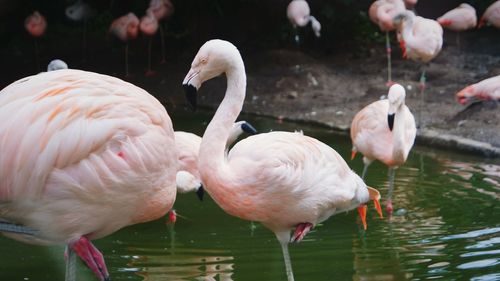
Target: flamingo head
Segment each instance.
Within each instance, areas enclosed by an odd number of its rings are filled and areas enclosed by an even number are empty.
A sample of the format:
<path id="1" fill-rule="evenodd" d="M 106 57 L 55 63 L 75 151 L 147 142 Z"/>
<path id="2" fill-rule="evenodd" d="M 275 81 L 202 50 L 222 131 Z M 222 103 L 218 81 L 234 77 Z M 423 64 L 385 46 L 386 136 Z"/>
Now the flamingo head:
<path id="1" fill-rule="evenodd" d="M 404 87 L 399 84 L 395 84 L 390 87 L 388 95 L 389 106 L 388 115 L 388 125 L 391 132 L 393 128 L 395 115 L 399 108 L 405 104 L 405 97 L 406 95 Z"/>
<path id="2" fill-rule="evenodd" d="M 191 68 L 183 81 L 183 86 L 185 90 L 188 101 L 195 109 L 196 107 L 197 91 L 204 82 L 225 73 L 229 76 L 233 74 L 236 69 L 244 69 L 243 61 L 237 48 L 231 43 L 227 41 L 216 39 L 207 41 L 200 49 L 191 64 Z"/>
<path id="3" fill-rule="evenodd" d="M 473 85 L 470 85 L 460 91 L 456 94 L 456 99 L 461 105 L 465 105 L 470 102 L 476 99 L 476 94 Z"/>
<path id="4" fill-rule="evenodd" d="M 176 181 L 177 189 L 179 193 L 186 193 L 191 191 L 195 191 L 200 201 L 204 201 L 203 200 L 204 191 L 203 186 L 199 179 L 198 179 L 193 175 L 190 173 L 186 171 L 178 171 L 176 175 Z"/>

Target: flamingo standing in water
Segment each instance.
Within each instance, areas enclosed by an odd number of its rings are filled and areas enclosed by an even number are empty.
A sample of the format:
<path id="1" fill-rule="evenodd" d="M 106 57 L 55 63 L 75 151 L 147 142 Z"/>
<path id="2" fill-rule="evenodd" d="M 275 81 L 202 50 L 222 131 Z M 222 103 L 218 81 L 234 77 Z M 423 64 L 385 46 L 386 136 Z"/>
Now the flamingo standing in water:
<path id="1" fill-rule="evenodd" d="M 377 203 L 380 196 L 377 190 L 366 186 L 362 179 L 351 170 L 339 154 L 329 146 L 313 138 L 306 136 L 299 132 L 270 132 L 247 137 L 236 144 L 226 157 L 226 143 L 233 125 L 243 106 L 246 88 L 246 77 L 244 64 L 238 49 L 229 42 L 221 40 L 212 40 L 205 43 L 199 50 L 183 83 L 189 101 L 196 106 L 196 92 L 205 81 L 225 73 L 227 78 L 227 90 L 224 98 L 203 136 L 199 153 L 198 168 L 205 189 L 219 206 L 229 214 L 247 220 L 260 222 L 275 233 L 281 245 L 285 262 L 288 280 L 294 280 L 288 249 L 288 242 L 299 242 L 317 224 L 338 213 L 358 208 L 365 227 L 366 202 L 373 198 Z M 289 233 L 295 229 L 292 237 Z"/>
<path id="2" fill-rule="evenodd" d="M 94 15 L 94 11 L 87 3 L 82 0 L 78 0 L 73 4 L 67 7 L 65 11 L 66 17 L 73 21 L 78 22 L 83 22 L 83 29 L 82 52 L 82 60 L 85 61 L 86 59 L 86 45 L 87 47 L 86 41 L 87 23 L 88 19 Z"/>
<path id="3" fill-rule="evenodd" d="M 456 96 L 457 101 L 461 104 L 464 105 L 471 102 L 492 100 L 496 101 L 500 100 L 500 75 L 498 76 L 492 77 L 481 81 L 475 84 L 468 86 L 457 93 Z"/>
<path id="4" fill-rule="evenodd" d="M 308 4 L 305 0 L 292 0 L 287 7 L 287 16 L 294 29 L 296 33 L 294 39 L 297 44 L 301 42 L 298 34 L 297 27 L 303 27 L 310 23 L 313 31 L 316 37 L 320 37 L 321 25 L 319 21 L 315 17 L 310 15 L 310 8 Z"/>
<path id="5" fill-rule="evenodd" d="M 460 32 L 470 29 L 475 28 L 477 24 L 477 20 L 476 11 L 471 5 L 465 3 L 461 3 L 458 7 L 447 12 L 442 16 L 437 19 L 438 23 L 445 28 L 457 32 L 457 45 L 460 46 L 459 37 Z"/>
<path id="6" fill-rule="evenodd" d="M 198 154 L 202 138 L 190 132 L 179 131 L 175 131 L 176 146 L 178 151 L 179 169 L 176 177 L 177 189 L 177 193 L 186 193 L 195 191 L 199 199 L 203 200 L 204 193 L 203 186 L 198 169 Z M 239 121 L 234 124 L 226 144 L 226 155 L 230 145 L 233 144 L 240 135 L 245 132 L 252 135 L 257 133 L 254 127 L 249 123 L 245 121 Z M 173 211 L 169 216 L 169 221 L 173 224 L 176 220 L 176 215 Z"/>
<path id="7" fill-rule="evenodd" d="M 108 235 L 126 226 L 159 218 L 172 207 L 176 194 L 175 180 L 177 169 L 177 153 L 171 120 L 162 104 L 144 90 L 114 77 L 77 70 L 67 69 L 42 73 L 21 79 L 0 91 L 0 117 L 7 121 L 0 124 L 0 220 L 0 232 L 14 239 L 33 244 L 51 245 L 56 244 L 66 244 L 68 253 L 66 272 L 66 280 L 75 280 L 75 263 L 77 254 L 100 280 L 109 280 L 109 275 L 102 255 L 91 241 Z"/>
<path id="8" fill-rule="evenodd" d="M 443 30 L 441 26 L 437 21 L 417 16 L 411 11 L 407 11 L 394 17 L 394 22 L 401 34 L 400 40 L 400 44 L 403 49 L 403 57 L 409 59 L 423 63 L 422 68 L 422 73 L 420 79 L 420 97 L 418 121 L 418 125 L 422 127 L 422 110 L 424 102 L 424 93 L 426 86 L 426 82 L 425 69 L 427 64 L 438 55 L 441 50 L 443 42 Z"/>
<path id="9" fill-rule="evenodd" d="M 139 20 L 136 15 L 132 13 L 128 13 L 128 14 L 118 18 L 113 21 L 110 27 L 110 32 L 117 37 L 121 41 L 125 42 L 125 57 L 126 77 L 129 77 L 128 54 L 129 41 L 137 38 L 139 30 Z"/>
<path id="10" fill-rule="evenodd" d="M 386 42 L 387 66 L 387 81 L 386 85 L 389 86 L 393 84 L 392 77 L 391 55 L 392 51 L 389 35 L 389 31 L 394 31 L 396 28 L 393 22 L 393 18 L 397 15 L 405 11 L 405 6 L 402 0 L 377 0 L 370 6 L 369 10 L 369 14 L 371 21 L 378 25 L 381 31 L 385 32 Z"/>
<path id="11" fill-rule="evenodd" d="M 485 25 L 491 25 L 497 28 L 500 28 L 500 0 L 497 0 L 497 1 L 490 5 L 483 14 L 479 22 L 478 27 L 481 27 Z"/>
<path id="12" fill-rule="evenodd" d="M 37 41 L 39 37 L 43 36 L 45 32 L 47 27 L 47 23 L 44 16 L 42 15 L 37 11 L 35 11 L 35 12 L 27 17 L 24 24 L 26 29 L 34 39 L 34 43 L 35 55 L 37 71 L 40 71 L 39 58 L 38 43 Z"/>
<path id="13" fill-rule="evenodd" d="M 152 39 L 154 35 L 157 32 L 158 28 L 158 21 L 152 13 L 148 13 L 148 14 L 144 16 L 141 18 L 139 27 L 141 32 L 148 37 L 149 37 L 148 44 L 148 66 L 147 70 L 145 74 L 147 76 L 151 76 L 155 74 L 155 73 L 151 68 L 151 55 Z"/>
<path id="14" fill-rule="evenodd" d="M 389 190 L 386 208 L 389 213 L 393 212 L 392 197 L 394 182 L 395 169 L 405 163 L 408 155 L 414 143 L 416 135 L 416 127 L 413 115 L 405 104 L 405 90 L 400 84 L 394 84 L 389 90 L 388 99 L 376 101 L 365 107 L 355 115 L 351 125 L 351 139 L 353 144 L 352 151 L 352 160 L 359 151 L 363 156 L 364 168 L 362 174 L 362 178 L 364 179 L 369 165 L 375 160 L 379 160 L 389 167 Z"/>
<path id="15" fill-rule="evenodd" d="M 162 61 L 159 63 L 166 63 L 165 46 L 165 33 L 163 24 L 164 20 L 168 19 L 174 12 L 174 7 L 170 0 L 151 0 L 148 8 L 146 14 L 152 13 L 160 23 L 159 29 L 160 28 L 161 43 Z"/>

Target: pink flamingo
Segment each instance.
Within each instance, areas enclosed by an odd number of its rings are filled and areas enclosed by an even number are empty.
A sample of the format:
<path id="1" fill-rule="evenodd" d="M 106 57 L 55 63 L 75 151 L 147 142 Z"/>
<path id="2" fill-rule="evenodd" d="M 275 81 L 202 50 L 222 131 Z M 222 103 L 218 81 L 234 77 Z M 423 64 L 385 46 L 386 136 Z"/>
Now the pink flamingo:
<path id="1" fill-rule="evenodd" d="M 378 0 L 373 2 L 369 9 L 369 14 L 370 18 L 374 23 L 378 25 L 381 31 L 385 32 L 386 42 L 387 66 L 388 70 L 387 75 L 387 81 L 386 85 L 389 86 L 393 84 L 392 77 L 391 56 L 392 50 L 390 42 L 389 33 L 390 31 L 394 31 L 396 28 L 393 22 L 393 18 L 397 15 L 405 11 L 405 6 L 402 0 Z"/>
<path id="2" fill-rule="evenodd" d="M 442 16 L 437 19 L 438 23 L 445 28 L 457 32 L 457 45 L 460 46 L 459 37 L 459 32 L 475 28 L 477 24 L 477 20 L 476 11 L 470 4 L 462 3 L 456 8 L 449 11 Z"/>
<path id="3" fill-rule="evenodd" d="M 225 153 L 226 144 L 232 125 L 241 111 L 245 99 L 246 83 L 245 67 L 239 51 L 231 43 L 221 40 L 212 40 L 205 43 L 199 50 L 183 83 L 189 101 L 196 106 L 196 92 L 205 81 L 225 73 L 227 78 L 227 90 L 224 98 L 203 136 L 199 153 L 198 167 L 204 187 L 217 204 L 228 214 L 247 220 L 260 222 L 274 232 L 282 247 L 288 280 L 294 280 L 288 249 L 288 242 L 298 242 L 317 224 L 335 214 L 359 207 L 363 222 L 366 209 L 365 203 L 371 199 L 377 201 L 380 196 L 377 190 L 366 186 L 362 179 L 353 172 L 339 154 L 329 146 L 313 138 L 306 136 L 299 132 L 281 132 L 277 131 L 250 136 L 240 141 L 232 148 L 227 157 Z M 295 234 L 289 236 L 292 229 Z"/>
<path id="4" fill-rule="evenodd" d="M 156 18 L 160 22 L 162 22 L 170 17 L 174 12 L 174 7 L 170 0 L 151 0 L 148 8 L 146 12 L 147 14 L 152 13 Z M 160 27 L 161 44 L 162 60 L 160 63 L 165 63 L 166 61 L 164 35 L 165 31 L 164 30 L 163 23 L 161 23 L 159 27 Z"/>
<path id="5" fill-rule="evenodd" d="M 179 131 L 175 131 L 176 146 L 178 151 L 179 169 L 176 176 L 177 192 L 180 193 L 186 193 L 195 191 L 199 199 L 203 200 L 204 193 L 203 186 L 198 169 L 198 154 L 202 138 L 190 132 Z M 257 133 L 254 127 L 249 123 L 245 121 L 239 121 L 234 123 L 226 144 L 226 155 L 228 152 L 229 146 L 234 143 L 239 136 L 245 132 L 252 135 Z M 169 216 L 170 223 L 174 223 L 176 219 L 176 212 L 171 212 Z"/>
<path id="6" fill-rule="evenodd" d="M 500 28 L 500 0 L 497 0 L 497 1 L 490 5 L 486 10 L 481 18 L 479 22 L 478 27 L 481 27 L 485 25 L 491 25 L 497 28 Z"/>
<path id="7" fill-rule="evenodd" d="M 411 11 L 407 11 L 395 17 L 394 22 L 401 34 L 400 40 L 400 44 L 403 49 L 403 57 L 409 59 L 423 63 L 422 68 L 422 73 L 420 79 L 420 99 L 418 121 L 419 126 L 422 126 L 421 115 L 424 100 L 424 93 L 426 86 L 425 65 L 437 56 L 441 50 L 443 42 L 443 30 L 441 26 L 437 21 L 417 16 Z"/>
<path id="8" fill-rule="evenodd" d="M 362 177 L 364 179 L 369 165 L 375 160 L 379 160 L 389 167 L 389 190 L 386 208 L 389 213 L 393 212 L 392 197 L 394 182 L 395 169 L 405 163 L 408 155 L 414 143 L 416 135 L 416 129 L 414 117 L 408 108 L 405 104 L 405 90 L 400 84 L 395 84 L 389 88 L 388 99 L 376 101 L 365 107 L 355 115 L 351 125 L 351 139 L 353 144 L 352 151 L 352 160 L 359 151 L 363 156 L 364 167 Z"/>
<path id="9" fill-rule="evenodd" d="M 139 30 L 139 20 L 136 15 L 132 13 L 128 13 L 128 14 L 120 17 L 114 20 L 111 25 L 109 31 L 114 35 L 120 40 L 126 43 L 125 48 L 125 59 L 126 73 L 126 77 L 129 77 L 128 57 L 128 53 L 129 41 L 137 38 Z"/>
<path id="10" fill-rule="evenodd" d="M 154 35 L 157 32 L 158 28 L 158 21 L 152 13 L 149 13 L 141 18 L 139 27 L 141 32 L 145 35 L 149 37 L 148 48 L 148 68 L 145 74 L 147 76 L 151 76 L 155 74 L 155 72 L 151 70 L 151 55 L 152 39 Z"/>
<path id="11" fill-rule="evenodd" d="M 496 101 L 500 100 L 500 75 L 498 76 L 492 77 L 481 81 L 475 84 L 468 86 L 457 93 L 456 96 L 457 101 L 461 104 L 464 105 L 470 102 L 490 100 L 494 100 Z"/>
<path id="12" fill-rule="evenodd" d="M 407 9 L 414 9 L 414 8 L 416 5 L 418 1 L 419 0 L 404 0 L 405 5 Z"/>
<path id="13" fill-rule="evenodd" d="M 294 28 L 296 34 L 294 38 L 296 43 L 299 44 L 300 40 L 297 30 L 297 27 L 303 27 L 310 23 L 313 31 L 316 37 L 320 37 L 321 25 L 319 21 L 315 17 L 310 15 L 310 8 L 308 4 L 305 0 L 292 0 L 287 7 L 287 16 L 290 22 Z"/>
<path id="14" fill-rule="evenodd" d="M 66 244 L 68 253 L 66 280 L 74 280 L 76 254 L 81 258 L 100 280 L 109 280 L 109 275 L 102 255 L 90 240 L 106 236 L 128 225 L 149 221 L 163 216 L 172 206 L 176 196 L 175 179 L 177 168 L 177 153 L 171 120 L 162 104 L 142 89 L 114 77 L 78 70 L 64 69 L 44 73 L 24 78 L 4 88 L 0 93 L 0 115 L 10 121 L 0 124 L 0 179 L 0 232 L 12 238 L 28 243 L 45 245 Z"/>
<path id="15" fill-rule="evenodd" d="M 40 71 L 39 60 L 39 55 L 37 39 L 38 38 L 44 35 L 45 32 L 47 27 L 47 23 L 44 16 L 39 13 L 40 12 L 36 11 L 35 12 L 27 17 L 24 24 L 25 28 L 30 34 L 34 39 L 34 44 L 36 63 L 37 71 Z"/>
<path id="16" fill-rule="evenodd" d="M 87 3 L 82 0 L 78 0 L 71 5 L 67 7 L 65 11 L 66 17 L 73 21 L 78 22 L 83 22 L 83 29 L 82 52 L 82 58 L 84 62 L 86 59 L 86 54 L 87 40 L 86 38 L 87 22 L 95 13 L 93 9 Z"/>

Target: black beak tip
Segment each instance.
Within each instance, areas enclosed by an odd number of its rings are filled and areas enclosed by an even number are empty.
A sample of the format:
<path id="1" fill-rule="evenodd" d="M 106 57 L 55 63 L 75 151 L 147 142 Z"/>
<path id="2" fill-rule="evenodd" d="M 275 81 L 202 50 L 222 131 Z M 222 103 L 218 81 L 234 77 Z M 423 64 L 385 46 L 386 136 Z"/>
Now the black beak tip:
<path id="1" fill-rule="evenodd" d="M 251 135 L 254 135 L 258 133 L 257 131 L 250 123 L 246 122 L 242 124 L 241 127 L 243 131 Z"/>
<path id="2" fill-rule="evenodd" d="M 197 196 L 201 202 L 202 200 L 203 202 L 204 193 L 204 189 L 202 184 L 196 192 Z"/>
<path id="3" fill-rule="evenodd" d="M 388 114 L 388 125 L 391 132 L 393 130 L 394 120 L 395 114 L 394 113 L 392 114 Z"/>
<path id="4" fill-rule="evenodd" d="M 193 111 L 196 111 L 197 105 L 197 88 L 190 84 L 183 84 L 183 86 L 186 96 L 186 98 L 191 107 Z"/>

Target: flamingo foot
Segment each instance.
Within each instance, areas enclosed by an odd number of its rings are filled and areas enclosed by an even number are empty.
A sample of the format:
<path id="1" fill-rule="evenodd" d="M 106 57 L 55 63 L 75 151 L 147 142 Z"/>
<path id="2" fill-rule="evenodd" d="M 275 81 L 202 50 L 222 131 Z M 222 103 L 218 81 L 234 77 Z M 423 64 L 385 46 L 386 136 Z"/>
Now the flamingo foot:
<path id="1" fill-rule="evenodd" d="M 175 210 L 170 210 L 167 215 L 168 216 L 167 219 L 167 225 L 171 225 L 175 224 L 175 223 L 177 219 L 177 215 Z"/>
<path id="2" fill-rule="evenodd" d="M 156 71 L 151 70 L 147 70 L 144 75 L 147 77 L 155 76 L 156 75 Z"/>
<path id="3" fill-rule="evenodd" d="M 108 271 L 105 264 L 103 256 L 96 247 L 92 244 L 88 238 L 82 236 L 76 241 L 72 242 L 68 245 L 85 263 L 95 274 L 101 281 L 106 281 L 110 280 Z M 66 257 L 67 259 L 67 252 Z"/>
<path id="4" fill-rule="evenodd" d="M 392 200 L 388 200 L 387 203 L 386 208 L 386 210 L 390 216 L 391 214 L 392 216 L 393 210 Z"/>
<path id="5" fill-rule="evenodd" d="M 312 223 L 301 223 L 297 225 L 294 233 L 290 241 L 291 242 L 300 242 L 311 229 L 312 229 L 313 225 Z"/>

